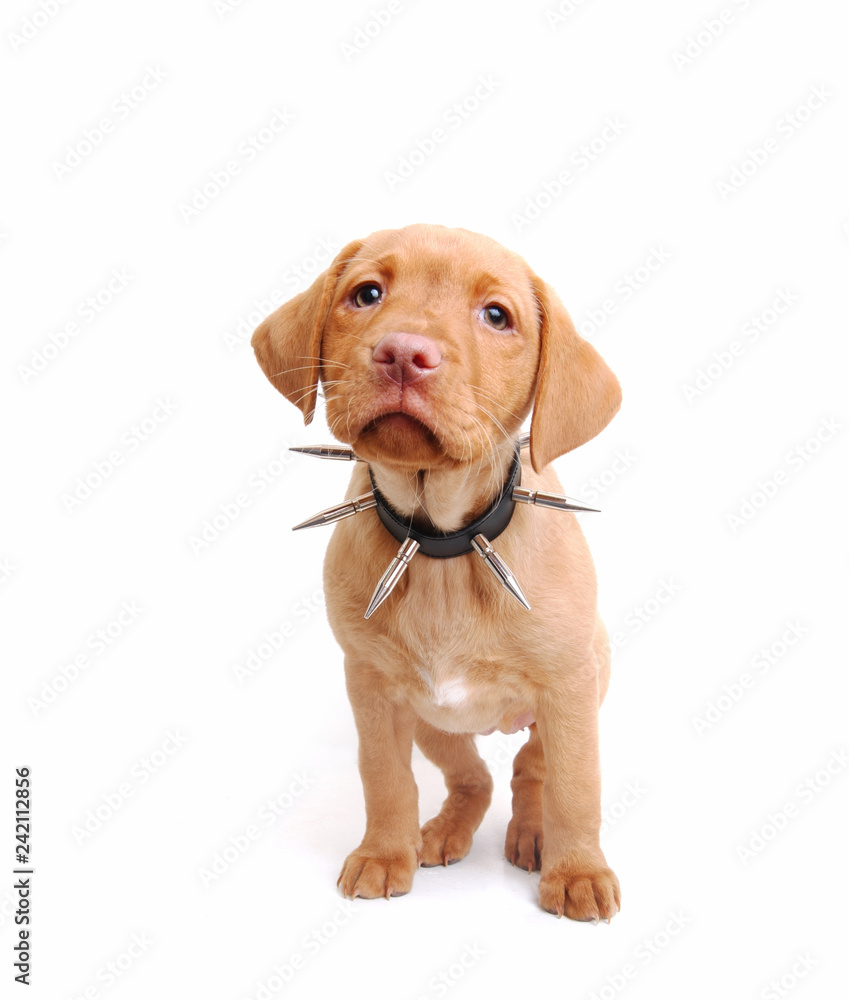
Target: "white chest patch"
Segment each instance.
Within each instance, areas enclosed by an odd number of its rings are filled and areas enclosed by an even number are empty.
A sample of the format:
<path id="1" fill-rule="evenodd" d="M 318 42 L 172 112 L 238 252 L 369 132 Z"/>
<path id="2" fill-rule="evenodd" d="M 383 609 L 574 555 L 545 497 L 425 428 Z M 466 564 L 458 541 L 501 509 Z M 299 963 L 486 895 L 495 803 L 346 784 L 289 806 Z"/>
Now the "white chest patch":
<path id="1" fill-rule="evenodd" d="M 456 708 L 463 704 L 469 697 L 469 691 L 466 685 L 462 680 L 456 679 L 438 683 L 433 689 L 433 696 L 434 702 L 438 707 Z"/>

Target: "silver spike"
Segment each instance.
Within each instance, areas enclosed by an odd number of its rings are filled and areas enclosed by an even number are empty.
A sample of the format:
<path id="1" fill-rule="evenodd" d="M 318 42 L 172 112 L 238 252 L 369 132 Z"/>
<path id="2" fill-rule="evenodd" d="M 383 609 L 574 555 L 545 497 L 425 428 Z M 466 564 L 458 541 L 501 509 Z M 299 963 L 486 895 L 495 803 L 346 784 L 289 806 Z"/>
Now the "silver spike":
<path id="1" fill-rule="evenodd" d="M 290 451 L 318 458 L 342 461 L 356 461 L 361 462 L 366 461 L 355 454 L 353 449 L 343 446 L 330 444 L 332 445 L 303 446 L 289 447 Z M 526 433 L 518 438 L 517 445 L 520 450 L 528 447 L 530 440 L 530 434 Z"/>
<path id="2" fill-rule="evenodd" d="M 361 461 L 351 448 L 335 445 L 320 445 L 317 446 L 290 447 L 289 450 L 295 452 L 319 458 L 343 461 Z"/>
<path id="3" fill-rule="evenodd" d="M 291 530 L 299 530 L 305 528 L 330 524 L 363 511 L 375 508 L 377 503 L 374 493 L 370 492 L 322 511 L 305 521 L 295 526 Z"/>
<path id="4" fill-rule="evenodd" d="M 583 511 L 600 512 L 599 510 L 580 504 L 568 496 L 528 489 L 521 487 L 515 487 L 512 495 L 513 501 L 554 509 L 568 511 Z"/>
<path id="5" fill-rule="evenodd" d="M 412 558 L 420 547 L 419 542 L 408 537 L 403 543 L 387 569 L 382 576 L 376 587 L 364 616 L 367 620 L 390 594 L 406 570 Z"/>
<path id="6" fill-rule="evenodd" d="M 309 455 L 315 458 L 328 458 L 338 462 L 362 462 L 366 460 L 355 453 L 354 448 L 348 448 L 340 444 L 318 444 L 288 449 L 296 452 L 300 455 Z M 520 450 L 528 447 L 531 441 L 531 434 L 522 434 L 516 443 Z"/>
<path id="7" fill-rule="evenodd" d="M 506 590 L 522 604 L 529 611 L 531 607 L 511 570 L 506 565 L 493 548 L 489 540 L 482 534 L 478 534 L 472 540 L 472 546 L 484 561 L 486 565 Z"/>

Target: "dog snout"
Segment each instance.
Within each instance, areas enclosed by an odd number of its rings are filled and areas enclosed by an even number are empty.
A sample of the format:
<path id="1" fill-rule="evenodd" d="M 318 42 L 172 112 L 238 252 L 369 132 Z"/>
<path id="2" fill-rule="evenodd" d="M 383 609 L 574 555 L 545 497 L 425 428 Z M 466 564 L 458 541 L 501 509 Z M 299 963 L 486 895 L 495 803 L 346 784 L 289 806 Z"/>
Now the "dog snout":
<path id="1" fill-rule="evenodd" d="M 375 347 L 373 353 L 373 361 L 378 371 L 387 379 L 401 386 L 417 382 L 438 368 L 442 360 L 442 354 L 437 344 L 427 337 L 407 333 L 395 332 L 383 337 Z"/>

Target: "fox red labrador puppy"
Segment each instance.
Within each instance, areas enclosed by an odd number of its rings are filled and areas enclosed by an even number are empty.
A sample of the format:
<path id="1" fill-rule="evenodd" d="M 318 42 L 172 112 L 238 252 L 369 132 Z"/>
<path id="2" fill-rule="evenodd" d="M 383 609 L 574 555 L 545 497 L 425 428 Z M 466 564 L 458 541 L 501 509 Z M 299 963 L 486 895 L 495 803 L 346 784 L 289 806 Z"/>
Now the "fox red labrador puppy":
<path id="1" fill-rule="evenodd" d="M 514 865 L 541 872 L 538 895 L 543 909 L 579 920 L 608 919 L 619 910 L 620 887 L 598 844 L 601 821 L 598 710 L 609 684 L 610 658 L 607 633 L 597 613 L 596 574 L 575 514 L 509 504 L 513 513 L 492 544 L 522 586 L 525 606 L 513 597 L 472 548 L 453 558 L 417 554 L 390 595 L 368 620 L 363 616 L 381 573 L 398 553 L 398 541 L 372 509 L 338 522 L 327 550 L 324 579 L 329 621 L 345 656 L 346 684 L 359 735 L 359 761 L 367 812 L 366 836 L 344 863 L 339 882 L 346 897 L 390 897 L 410 891 L 416 868 L 462 860 L 491 800 L 492 779 L 476 748 L 475 733 L 531 731 L 514 762 L 512 819 L 507 830 L 505 854 Z M 417 225 L 379 232 L 345 246 L 324 274 L 258 326 L 252 341 L 259 363 L 273 385 L 311 420 L 321 384 L 330 430 L 358 456 L 347 497 L 376 493 L 397 523 L 436 540 L 460 532 L 500 504 L 509 478 L 518 473 L 524 488 L 561 493 L 551 461 L 599 434 L 620 407 L 620 384 L 594 348 L 581 338 L 556 294 L 518 257 L 490 239 L 461 229 Z M 439 814 L 421 827 L 411 759 L 413 740 L 444 773 L 448 794 Z M 533 409 L 529 453 L 516 447 L 520 427 Z"/>

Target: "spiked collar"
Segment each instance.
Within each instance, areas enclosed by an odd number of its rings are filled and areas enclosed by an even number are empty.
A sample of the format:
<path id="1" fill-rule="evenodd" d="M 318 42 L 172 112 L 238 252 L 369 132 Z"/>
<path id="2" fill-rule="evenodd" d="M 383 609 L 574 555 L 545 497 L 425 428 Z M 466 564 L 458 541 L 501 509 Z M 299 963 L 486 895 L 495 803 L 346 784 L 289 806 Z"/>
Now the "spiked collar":
<path id="1" fill-rule="evenodd" d="M 563 495 L 522 488 L 519 484 L 521 475 L 520 449 L 529 442 L 526 436 L 516 442 L 516 454 L 506 482 L 492 504 L 478 519 L 456 532 L 430 534 L 413 529 L 388 503 L 377 487 L 369 468 L 372 491 L 324 510 L 296 526 L 294 530 L 329 524 L 374 509 L 385 527 L 402 546 L 378 582 L 364 616 L 367 620 L 390 594 L 419 550 L 431 558 L 449 558 L 474 551 L 506 590 L 527 609 L 531 607 L 514 575 L 491 545 L 491 540 L 503 532 L 510 522 L 516 502 L 563 511 L 585 511 L 594 510 Z M 352 449 L 335 445 L 294 447 L 290 450 L 325 459 L 348 461 L 362 461 Z"/>
<path id="2" fill-rule="evenodd" d="M 419 544 L 419 550 L 423 555 L 440 559 L 451 558 L 474 552 L 472 539 L 479 534 L 484 534 L 491 542 L 508 527 L 515 507 L 514 489 L 521 484 L 521 467 L 520 454 L 517 450 L 506 481 L 498 495 L 486 511 L 471 523 L 453 533 L 439 532 L 430 533 L 413 528 L 410 523 L 394 510 L 377 486 L 371 468 L 368 469 L 378 516 L 384 526 L 397 541 L 403 542 L 410 537 Z"/>

